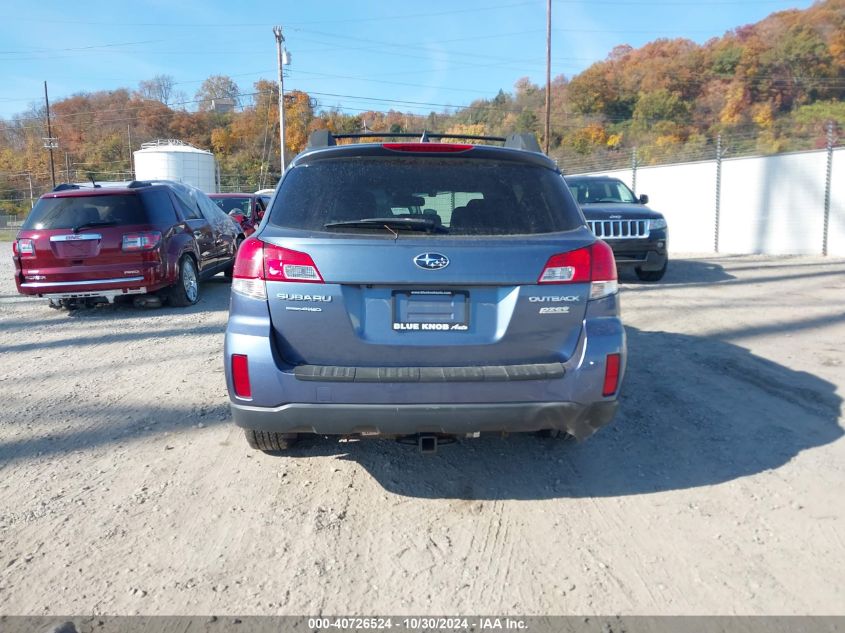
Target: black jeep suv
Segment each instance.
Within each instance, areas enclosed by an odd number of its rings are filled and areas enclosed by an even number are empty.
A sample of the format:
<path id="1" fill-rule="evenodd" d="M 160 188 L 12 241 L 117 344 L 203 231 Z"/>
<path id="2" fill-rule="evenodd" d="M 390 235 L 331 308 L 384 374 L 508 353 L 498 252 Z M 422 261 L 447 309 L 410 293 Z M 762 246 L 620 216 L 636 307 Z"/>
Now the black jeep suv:
<path id="1" fill-rule="evenodd" d="M 641 281 L 658 281 L 664 276 L 668 262 L 668 245 L 667 224 L 664 216 L 646 207 L 649 198 L 645 195 L 637 197 L 620 179 L 602 176 L 567 176 L 565 180 L 582 209 L 588 225 L 596 235 L 611 246 L 618 267 L 632 267 Z"/>

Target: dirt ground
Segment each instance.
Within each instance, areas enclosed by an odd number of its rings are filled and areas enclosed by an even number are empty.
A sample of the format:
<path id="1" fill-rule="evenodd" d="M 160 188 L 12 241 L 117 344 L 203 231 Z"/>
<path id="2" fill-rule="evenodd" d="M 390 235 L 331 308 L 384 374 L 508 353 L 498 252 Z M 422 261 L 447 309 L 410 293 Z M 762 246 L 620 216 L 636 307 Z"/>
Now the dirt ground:
<path id="1" fill-rule="evenodd" d="M 5 614 L 724 614 L 841 614 L 845 612 L 845 451 L 842 398 L 845 391 L 845 261 L 802 258 L 720 257 L 675 259 L 663 284 L 641 285 L 628 278 L 621 291 L 631 357 L 616 422 L 583 444 L 517 436 L 460 441 L 427 458 L 393 441 L 310 441 L 285 458 L 252 451 L 229 419 L 221 359 L 230 286 L 221 278 L 202 285 L 202 302 L 190 309 L 111 307 L 68 314 L 15 295 L 9 256 L 0 256 L 0 613 Z"/>

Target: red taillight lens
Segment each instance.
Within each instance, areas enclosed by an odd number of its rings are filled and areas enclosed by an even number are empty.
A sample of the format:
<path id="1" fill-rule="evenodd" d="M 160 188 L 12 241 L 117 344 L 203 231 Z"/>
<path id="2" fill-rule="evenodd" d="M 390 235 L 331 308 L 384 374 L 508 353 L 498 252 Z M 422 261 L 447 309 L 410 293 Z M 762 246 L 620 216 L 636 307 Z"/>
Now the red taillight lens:
<path id="1" fill-rule="evenodd" d="M 22 258 L 35 258 L 35 248 L 34 241 L 30 239 L 17 239 L 13 244 L 13 250 L 14 254 Z"/>
<path id="2" fill-rule="evenodd" d="M 128 252 L 149 251 L 155 249 L 160 243 L 162 236 L 161 232 L 143 232 L 124 234 L 122 242 L 122 250 Z"/>
<path id="3" fill-rule="evenodd" d="M 599 240 L 590 246 L 591 252 L 591 257 L 592 281 L 616 281 L 618 278 L 614 256 L 611 248 L 606 242 Z"/>
<path id="4" fill-rule="evenodd" d="M 603 396 L 612 396 L 617 390 L 619 381 L 619 377 L 621 358 L 619 353 L 606 355 L 606 367 L 602 393 Z"/>
<path id="5" fill-rule="evenodd" d="M 263 279 L 263 242 L 254 237 L 250 237 L 241 244 L 237 251 L 233 274 L 233 278 L 250 279 Z"/>
<path id="6" fill-rule="evenodd" d="M 538 280 L 538 284 L 563 284 L 592 282 L 590 298 L 595 299 L 605 297 L 617 291 L 617 272 L 612 250 L 605 242 L 600 240 L 589 246 L 565 253 L 557 254 L 549 258 Z"/>
<path id="7" fill-rule="evenodd" d="M 322 278 L 312 259 L 308 254 L 283 248 L 270 244 L 264 243 L 264 267 L 265 279 L 271 281 L 281 281 L 315 283 L 324 283 Z"/>
<path id="8" fill-rule="evenodd" d="M 565 253 L 554 255 L 547 262 L 542 273 L 537 282 L 543 284 L 580 283 L 591 281 L 591 263 L 590 246 Z"/>
<path id="9" fill-rule="evenodd" d="M 385 143 L 381 146 L 392 151 L 413 152 L 438 153 L 453 153 L 466 151 L 472 149 L 473 145 L 465 144 L 439 143 Z"/>
<path id="10" fill-rule="evenodd" d="M 266 299 L 265 281 L 297 282 L 302 283 L 325 283 L 312 259 L 308 254 L 284 248 L 263 242 L 256 238 L 252 237 L 245 240 L 238 250 L 233 272 L 233 291 L 258 299 Z"/>
<path id="11" fill-rule="evenodd" d="M 241 398 L 251 398 L 251 387 L 249 375 L 248 358 L 246 355 L 234 354 L 231 356 L 232 370 L 232 379 L 235 395 Z"/>

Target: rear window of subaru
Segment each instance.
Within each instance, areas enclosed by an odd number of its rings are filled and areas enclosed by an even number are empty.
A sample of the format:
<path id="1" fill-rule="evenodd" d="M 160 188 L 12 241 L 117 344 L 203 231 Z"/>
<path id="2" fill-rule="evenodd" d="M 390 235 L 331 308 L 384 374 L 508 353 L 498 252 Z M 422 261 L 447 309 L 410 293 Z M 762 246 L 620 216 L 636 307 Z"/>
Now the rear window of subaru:
<path id="1" fill-rule="evenodd" d="M 87 226 L 131 225 L 148 223 L 147 215 L 137 195 L 108 195 L 43 198 L 38 201 L 22 225 L 22 229 L 48 230 L 55 229 L 71 229 Z"/>
<path id="2" fill-rule="evenodd" d="M 486 159 L 390 158 L 372 158 L 368 157 L 318 161 L 292 169 L 285 177 L 271 208 L 270 223 L 280 227 L 323 232 L 385 231 L 381 226 L 366 227 L 354 226 L 355 221 L 377 218 L 421 218 L 438 225 L 439 230 L 431 235 L 487 236 L 543 234 L 570 230 L 581 226 L 582 222 L 579 210 L 559 173 L 539 166 Z"/>

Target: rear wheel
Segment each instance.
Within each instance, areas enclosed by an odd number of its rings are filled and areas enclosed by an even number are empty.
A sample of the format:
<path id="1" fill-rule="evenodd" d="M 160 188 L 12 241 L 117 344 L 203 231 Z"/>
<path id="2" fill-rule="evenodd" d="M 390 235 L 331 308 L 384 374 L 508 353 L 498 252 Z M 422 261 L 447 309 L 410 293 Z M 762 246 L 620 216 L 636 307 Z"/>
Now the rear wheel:
<path id="1" fill-rule="evenodd" d="M 653 282 L 660 281 L 665 274 L 668 264 L 668 259 L 660 270 L 652 271 L 645 271 L 640 268 L 636 268 L 635 271 L 638 278 L 642 281 Z"/>
<path id="2" fill-rule="evenodd" d="M 245 434 L 247 442 L 251 448 L 270 452 L 287 450 L 297 442 L 298 436 L 296 433 L 283 433 L 267 432 L 245 429 Z"/>
<path id="3" fill-rule="evenodd" d="M 197 303 L 199 296 L 199 288 L 197 268 L 192 257 L 185 255 L 180 259 L 177 278 L 177 282 L 169 289 L 169 301 L 172 306 L 181 307 L 189 306 Z"/>
<path id="4" fill-rule="evenodd" d="M 541 438 L 554 439 L 558 439 L 562 441 L 568 441 L 574 439 L 574 436 L 566 432 L 559 429 L 544 429 L 536 432 L 536 436 Z"/>

